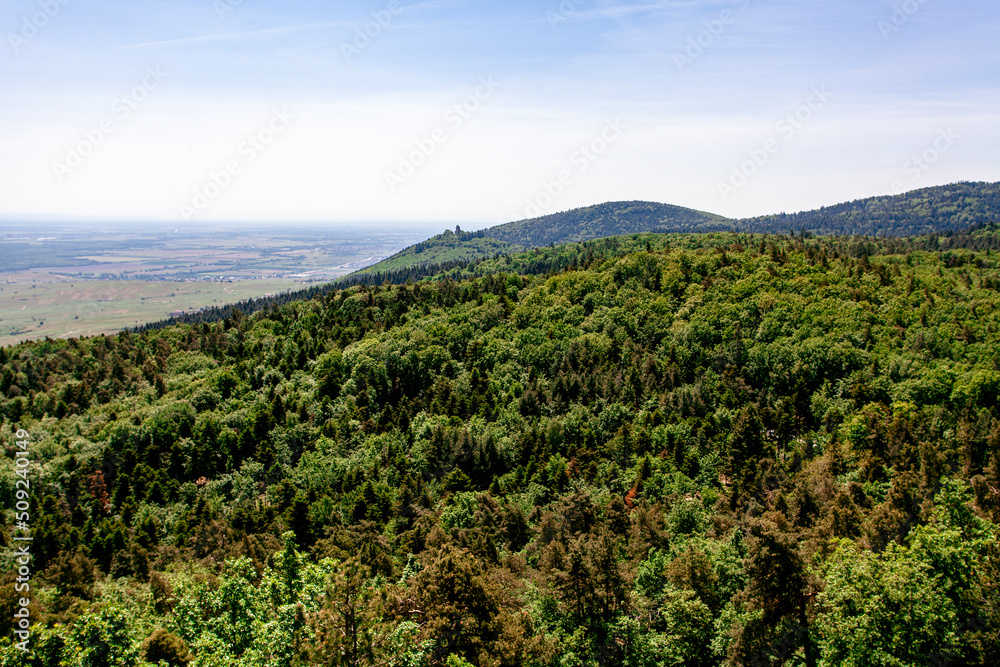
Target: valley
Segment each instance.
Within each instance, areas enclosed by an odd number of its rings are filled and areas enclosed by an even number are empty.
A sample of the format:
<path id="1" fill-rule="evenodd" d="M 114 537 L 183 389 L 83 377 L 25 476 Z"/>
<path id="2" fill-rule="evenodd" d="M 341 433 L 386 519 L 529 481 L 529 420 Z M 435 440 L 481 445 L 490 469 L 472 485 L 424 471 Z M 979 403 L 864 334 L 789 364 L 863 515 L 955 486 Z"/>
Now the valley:
<path id="1" fill-rule="evenodd" d="M 397 230 L 357 227 L 306 227 L 238 228 L 228 225 L 181 228 L 136 223 L 87 225 L 48 223 L 32 225 L 14 222 L 0 226 L 0 345 L 47 337 L 87 336 L 114 332 L 181 313 L 294 290 L 306 285 L 333 280 L 376 262 L 423 238 L 425 232 L 418 226 Z"/>

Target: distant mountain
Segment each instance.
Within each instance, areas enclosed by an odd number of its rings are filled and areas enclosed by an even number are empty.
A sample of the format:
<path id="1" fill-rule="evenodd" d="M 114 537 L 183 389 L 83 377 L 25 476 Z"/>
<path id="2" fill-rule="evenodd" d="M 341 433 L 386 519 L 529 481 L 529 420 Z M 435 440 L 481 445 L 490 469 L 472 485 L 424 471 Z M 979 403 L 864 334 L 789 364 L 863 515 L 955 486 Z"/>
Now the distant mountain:
<path id="1" fill-rule="evenodd" d="M 531 248 L 646 232 L 673 233 L 697 233 L 727 231 L 779 234 L 807 231 L 819 235 L 911 236 L 938 232 L 955 232 L 1000 220 L 1000 183 L 962 182 L 956 184 L 926 188 L 895 196 L 875 197 L 793 214 L 784 213 L 738 220 L 678 206 L 644 201 L 611 202 L 503 224 L 475 232 L 449 231 L 410 247 L 385 260 L 342 279 L 341 285 L 372 281 L 374 276 L 395 283 L 417 280 L 472 261 L 514 253 Z"/>
<path id="2" fill-rule="evenodd" d="M 672 205 L 640 201 L 611 202 L 499 225 L 485 230 L 485 235 L 516 245 L 534 247 L 571 242 L 579 242 L 598 238 L 644 232 L 682 233 L 724 231 L 732 229 L 732 221 L 718 215 Z"/>
<path id="3" fill-rule="evenodd" d="M 737 230 L 757 233 L 785 233 L 805 230 L 820 235 L 912 236 L 940 232 L 959 231 L 1000 220 L 1000 183 L 972 182 L 960 182 L 955 184 L 925 188 L 898 195 L 868 198 L 793 214 L 779 214 L 739 220 L 735 222 Z"/>
<path id="4" fill-rule="evenodd" d="M 584 241 L 607 237 L 644 232 L 683 233 L 725 231 L 733 228 L 733 222 L 721 216 L 676 206 L 652 202 L 633 201 L 606 203 L 504 224 L 475 232 L 449 231 L 407 248 L 385 260 L 342 279 L 342 284 L 369 282 L 372 276 L 377 275 L 392 282 L 405 282 L 409 279 L 416 280 L 474 260 L 515 253 L 536 247 Z"/>

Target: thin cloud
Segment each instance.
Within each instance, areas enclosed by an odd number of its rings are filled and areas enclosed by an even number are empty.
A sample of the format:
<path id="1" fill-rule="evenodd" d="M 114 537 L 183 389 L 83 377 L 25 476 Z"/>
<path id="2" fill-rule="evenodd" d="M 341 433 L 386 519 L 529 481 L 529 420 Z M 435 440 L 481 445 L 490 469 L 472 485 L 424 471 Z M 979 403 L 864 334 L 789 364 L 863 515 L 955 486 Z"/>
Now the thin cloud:
<path id="1" fill-rule="evenodd" d="M 695 7 L 732 4 L 732 2 L 718 1 L 706 2 L 697 0 L 685 2 L 671 1 L 637 4 L 611 5 L 588 9 L 581 7 L 586 0 L 582 0 L 579 6 L 571 11 L 557 12 L 550 9 L 549 14 L 558 13 L 561 19 L 568 22 L 591 21 L 595 20 L 618 19 L 638 14 L 645 14 L 670 9 L 686 7 Z M 526 21 L 530 24 L 550 22 L 551 18 L 546 13 L 545 17 Z"/>
<path id="2" fill-rule="evenodd" d="M 337 28 L 353 25 L 348 22 L 323 22 L 294 26 L 290 26 L 242 32 L 221 33 L 132 44 L 116 47 L 121 50 L 126 50 L 194 43 L 208 43 L 249 39 L 271 35 L 279 35 L 318 29 L 335 27 Z"/>

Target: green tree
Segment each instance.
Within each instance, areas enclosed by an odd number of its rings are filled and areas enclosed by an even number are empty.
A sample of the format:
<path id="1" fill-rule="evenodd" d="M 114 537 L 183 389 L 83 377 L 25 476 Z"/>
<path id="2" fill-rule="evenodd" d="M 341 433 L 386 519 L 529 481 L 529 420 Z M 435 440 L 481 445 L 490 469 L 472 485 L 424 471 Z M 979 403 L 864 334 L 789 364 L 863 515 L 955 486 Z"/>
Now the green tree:
<path id="1" fill-rule="evenodd" d="M 996 583 L 994 561 L 997 536 L 996 526 L 976 516 L 969 505 L 973 496 L 966 485 L 942 479 L 942 490 L 937 496 L 930 523 L 912 530 L 907 547 L 892 542 L 881 556 L 864 550 L 848 540 L 841 542 L 826 568 L 826 589 L 818 596 L 822 611 L 817 620 L 823 651 L 823 664 L 860 665 L 922 664 L 930 658 L 975 664 L 995 650 L 996 641 L 984 641 L 983 630 L 996 632 L 996 617 L 990 603 Z"/>
<path id="2" fill-rule="evenodd" d="M 390 656 L 389 629 L 383 621 L 384 607 L 383 594 L 376 589 L 376 582 L 371 579 L 371 571 L 356 557 L 350 557 L 336 568 L 323 596 L 322 606 L 310 623 L 316 639 L 312 653 L 313 658 L 329 665 L 352 667 L 381 664 Z M 399 651 L 403 647 L 396 645 L 391 650 Z"/>

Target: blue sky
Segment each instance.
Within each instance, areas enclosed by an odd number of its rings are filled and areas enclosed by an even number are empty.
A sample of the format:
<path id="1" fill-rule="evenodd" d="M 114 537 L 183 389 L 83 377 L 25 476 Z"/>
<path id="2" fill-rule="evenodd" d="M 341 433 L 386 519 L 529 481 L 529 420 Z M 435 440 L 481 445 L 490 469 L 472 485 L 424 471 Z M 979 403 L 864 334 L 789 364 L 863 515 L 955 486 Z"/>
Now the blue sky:
<path id="1" fill-rule="evenodd" d="M 227 220 L 363 222 L 367 221 L 495 223 L 616 199 L 651 199 L 736 216 L 803 209 L 960 180 L 1000 181 L 1000 11 L 995 0 L 781 0 L 659 1 L 557 0 L 498 2 L 451 0 L 357 2 L 230 0 L 104 2 L 100 0 L 17 0 L 0 5 L 0 217 L 150 218 L 189 222 Z"/>

